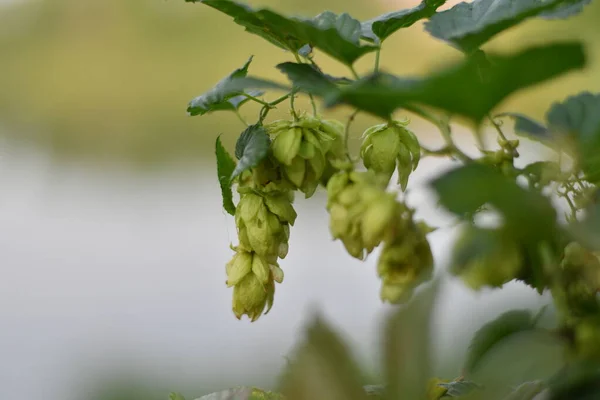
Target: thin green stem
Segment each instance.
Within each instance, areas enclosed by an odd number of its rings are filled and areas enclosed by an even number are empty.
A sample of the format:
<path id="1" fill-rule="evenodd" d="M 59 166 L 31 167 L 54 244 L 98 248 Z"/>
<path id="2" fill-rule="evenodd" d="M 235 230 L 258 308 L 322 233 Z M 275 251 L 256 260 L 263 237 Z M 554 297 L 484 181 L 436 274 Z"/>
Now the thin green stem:
<path id="1" fill-rule="evenodd" d="M 288 99 L 291 95 L 291 93 L 289 93 L 269 103 L 269 105 L 271 108 L 275 106 Z"/>
<path id="2" fill-rule="evenodd" d="M 290 97 L 290 105 L 293 117 L 296 122 L 298 120 L 298 116 L 295 109 L 295 93 L 293 92 Z"/>
<path id="3" fill-rule="evenodd" d="M 359 110 L 355 110 L 349 117 L 345 127 L 344 142 L 344 143 L 347 159 L 352 162 L 352 158 L 350 152 L 349 147 L 350 127 L 356 116 L 360 111 Z"/>
<path id="4" fill-rule="evenodd" d="M 498 133 L 501 139 L 505 141 L 508 141 L 501 128 L 500 124 L 498 124 L 490 114 L 488 114 L 488 118 Z"/>
<path id="5" fill-rule="evenodd" d="M 269 103 L 266 102 L 262 100 L 247 93 L 243 93 L 244 96 L 251 100 L 260 104 L 264 106 L 269 106 Z"/>
<path id="6" fill-rule="evenodd" d="M 239 119 L 245 126 L 249 126 L 249 124 L 247 122 L 240 113 L 238 109 L 235 109 L 234 111 L 236 115 Z"/>
<path id="7" fill-rule="evenodd" d="M 315 116 L 317 115 L 317 108 L 315 100 L 313 95 L 309 93 L 308 94 L 311 104 L 314 117 Z M 295 58 L 298 63 L 300 64 L 304 63 L 303 62 L 297 53 L 294 53 Z M 311 58 L 311 62 L 316 66 L 316 64 Z"/>
<path id="8" fill-rule="evenodd" d="M 378 47 L 375 54 L 375 62 L 374 71 L 375 73 L 379 72 L 380 64 L 381 47 Z"/>
<path id="9" fill-rule="evenodd" d="M 469 162 L 473 160 L 461 150 L 457 147 L 452 138 L 451 128 L 448 121 L 441 120 L 427 111 L 415 106 L 410 107 L 405 107 L 407 110 L 416 114 L 435 125 L 439 130 L 446 144 L 446 148 L 449 149 L 448 151 L 457 158 L 464 162 Z"/>
<path id="10" fill-rule="evenodd" d="M 349 68 L 351 71 L 354 78 L 358 80 L 359 78 L 360 80 L 360 77 L 352 64 L 351 66 L 350 64 Z"/>

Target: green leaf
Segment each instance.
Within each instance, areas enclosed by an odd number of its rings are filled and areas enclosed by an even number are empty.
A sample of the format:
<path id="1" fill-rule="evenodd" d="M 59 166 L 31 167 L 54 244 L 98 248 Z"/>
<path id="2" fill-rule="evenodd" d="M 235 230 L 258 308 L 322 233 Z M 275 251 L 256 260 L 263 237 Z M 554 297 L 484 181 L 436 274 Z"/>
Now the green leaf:
<path id="1" fill-rule="evenodd" d="M 243 89 L 233 89 L 230 85 L 231 81 L 237 78 L 242 78 L 247 76 L 249 66 L 253 59 L 252 55 L 243 66 L 237 69 L 217 83 L 214 88 L 203 94 L 195 98 L 189 103 L 187 111 L 191 116 L 202 115 L 213 111 L 224 110 L 236 110 L 245 102 L 243 94 Z"/>
<path id="2" fill-rule="evenodd" d="M 330 77 L 324 74 L 313 66 L 308 64 L 300 64 L 289 62 L 288 62 L 277 65 L 277 68 L 286 75 L 296 89 L 321 96 L 325 96 L 336 91 L 337 87 Z"/>
<path id="3" fill-rule="evenodd" d="M 515 310 L 504 313 L 494 320 L 486 324 L 480 329 L 476 333 L 471 341 L 468 351 L 466 361 L 464 367 L 467 372 L 471 373 L 478 367 L 481 361 L 487 354 L 490 350 L 500 342 L 512 335 L 525 331 L 534 330 L 534 318 L 530 311 L 524 310 Z"/>
<path id="4" fill-rule="evenodd" d="M 481 59 L 470 57 L 463 62 L 423 79 L 406 79 L 383 73 L 373 74 L 344 87 L 324 97 L 326 106 L 331 107 L 341 104 L 346 104 L 380 117 L 387 118 L 398 108 L 408 108 L 415 105 L 425 105 L 469 118 L 478 123 L 505 98 L 517 91 L 556 77 L 569 71 L 583 67 L 586 61 L 581 43 L 563 43 L 528 49 L 517 54 L 509 56 L 488 56 L 489 65 L 485 70 L 485 78 L 481 78 L 482 66 Z"/>
<path id="5" fill-rule="evenodd" d="M 508 396 L 503 399 L 505 400 L 532 400 L 545 389 L 545 383 L 540 380 L 536 380 L 538 381 L 526 382 L 521 384 L 512 392 Z"/>
<path id="6" fill-rule="evenodd" d="M 433 308 L 437 297 L 438 284 L 434 281 L 434 284 L 417 294 L 407 307 L 403 308 L 388 320 L 385 332 L 383 353 L 384 359 L 384 371 L 387 384 L 386 389 L 388 399 L 421 399 L 426 398 L 427 384 L 431 376 L 431 351 L 430 340 Z"/>
<path id="7" fill-rule="evenodd" d="M 554 104 L 549 111 L 547 115 L 547 120 L 551 130 L 556 135 L 562 137 L 569 137 L 575 141 L 580 163 L 587 179 L 594 183 L 600 181 L 600 94 L 593 94 L 586 91 L 575 96 L 570 97 L 563 102 Z"/>
<path id="8" fill-rule="evenodd" d="M 383 41 L 388 37 L 400 29 L 409 27 L 421 19 L 428 18 L 435 14 L 436 10 L 447 1 L 445 0 L 423 0 L 419 5 L 413 8 L 387 13 L 362 23 L 362 35 L 363 39 L 375 42 Z"/>
<path id="9" fill-rule="evenodd" d="M 348 348 L 334 331 L 323 321 L 321 317 L 317 317 L 307 329 L 305 339 L 297 349 L 288 370 L 284 373 L 281 391 L 286 400 L 366 400 L 367 396 L 360 382 L 362 374 L 352 357 Z"/>
<path id="10" fill-rule="evenodd" d="M 476 0 L 471 3 L 462 2 L 448 10 L 440 12 L 432 16 L 425 26 L 426 30 L 433 36 L 449 43 L 455 47 L 467 53 L 471 53 L 499 33 L 516 25 L 529 18 L 541 15 L 547 18 L 557 18 L 571 16 L 580 10 L 590 0 L 553 0 L 549 1 L 531 0 Z"/>
<path id="11" fill-rule="evenodd" d="M 223 146 L 220 139 L 220 134 L 216 140 L 216 149 L 217 167 L 218 179 L 220 184 L 223 202 L 223 208 L 231 215 L 235 215 L 236 208 L 233 202 L 233 198 L 231 184 L 231 177 L 236 167 L 236 163 Z"/>
<path id="12" fill-rule="evenodd" d="M 481 387 L 472 381 L 461 380 L 459 381 L 455 381 L 447 383 L 441 383 L 437 385 L 444 388 L 447 390 L 445 397 L 457 397 L 466 396 Z"/>
<path id="13" fill-rule="evenodd" d="M 363 387 L 368 397 L 372 398 L 381 399 L 383 400 L 385 397 L 385 386 L 383 385 L 367 385 Z M 375 400 L 373 399 L 368 399 L 371 400 Z"/>
<path id="14" fill-rule="evenodd" d="M 534 140 L 543 141 L 541 142 L 546 143 L 552 138 L 547 127 L 540 123 L 522 114 L 506 112 L 497 115 L 496 118 L 511 117 L 515 122 L 514 130 L 516 134 L 524 136 Z"/>
<path id="15" fill-rule="evenodd" d="M 185 400 L 185 397 L 179 393 L 170 393 L 169 396 L 169 400 Z"/>
<path id="16" fill-rule="evenodd" d="M 547 400 L 594 400 L 600 398 L 600 364 L 592 361 L 579 361 L 567 366 L 553 377 L 549 381 L 550 395 Z"/>
<path id="17" fill-rule="evenodd" d="M 550 201 L 539 193 L 524 189 L 491 167 L 480 164 L 472 163 L 452 170 L 432 182 L 432 186 L 439 196 L 440 204 L 451 212 L 461 216 L 473 214 L 483 206 L 487 204 L 491 205 L 503 215 L 505 226 L 511 229 L 516 238 L 528 239 L 545 237 L 555 231 L 556 213 Z"/>
<path id="18" fill-rule="evenodd" d="M 361 32 L 360 22 L 345 14 L 337 15 L 330 12 L 325 12 L 311 19 L 299 18 L 289 18 L 267 9 L 252 9 L 251 7 L 228 0 L 200 0 L 200 2 L 216 9 L 234 18 L 234 22 L 245 27 L 248 32 L 261 36 L 270 42 L 280 47 L 296 53 L 302 49 L 306 54 L 306 45 L 316 48 L 347 65 L 351 65 L 359 58 L 365 54 L 375 50 L 375 46 L 361 46 L 359 40 Z M 186 0 L 186 2 L 198 2 L 198 0 Z"/>
<path id="19" fill-rule="evenodd" d="M 268 135 L 262 125 L 251 125 L 241 134 L 236 144 L 235 154 L 239 161 L 231 176 L 232 180 L 246 170 L 254 167 L 260 163 L 266 156 L 270 145 L 270 140 Z"/>

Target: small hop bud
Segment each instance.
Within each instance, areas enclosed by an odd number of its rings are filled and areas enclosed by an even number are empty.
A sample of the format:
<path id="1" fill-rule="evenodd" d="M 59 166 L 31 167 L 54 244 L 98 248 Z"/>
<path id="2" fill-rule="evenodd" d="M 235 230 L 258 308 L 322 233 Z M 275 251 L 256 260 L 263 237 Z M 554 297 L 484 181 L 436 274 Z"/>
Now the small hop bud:
<path id="1" fill-rule="evenodd" d="M 414 133 L 405 128 L 406 122 L 395 121 L 385 124 L 376 125 L 366 130 L 363 135 L 363 142 L 361 146 L 361 155 L 365 167 L 382 175 L 388 182 L 397 166 L 399 177 L 398 181 L 404 191 L 407 185 L 410 174 L 416 169 L 419 163 L 421 155 L 421 150 L 419 142 Z"/>

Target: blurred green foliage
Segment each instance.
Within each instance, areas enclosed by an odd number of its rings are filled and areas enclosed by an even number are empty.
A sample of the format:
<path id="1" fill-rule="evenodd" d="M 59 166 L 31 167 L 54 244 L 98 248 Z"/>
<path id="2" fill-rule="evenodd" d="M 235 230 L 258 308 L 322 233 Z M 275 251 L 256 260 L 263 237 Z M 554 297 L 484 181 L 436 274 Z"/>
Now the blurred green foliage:
<path id="1" fill-rule="evenodd" d="M 179 159 L 212 156 L 214 136 L 222 133 L 225 147 L 230 147 L 243 127 L 233 115 L 210 115 L 201 120 L 186 117 L 185 105 L 194 96 L 204 91 L 252 54 L 256 56 L 251 71 L 257 75 L 283 80 L 272 64 L 293 59 L 283 52 L 271 52 L 269 44 L 231 24 L 229 18 L 204 7 L 179 1 L 108 0 L 101 2 L 83 2 L 75 0 L 42 0 L 17 2 L 0 8 L 0 89 L 0 133 L 46 148 L 57 155 L 88 156 L 146 163 L 169 162 Z M 597 60 L 600 55 L 600 37 L 594 34 L 600 14 L 600 5 L 596 1 L 583 15 L 563 22 L 536 21 L 528 23 L 491 42 L 489 48 L 506 49 L 518 39 L 521 46 L 543 42 L 558 36 L 565 39 L 582 38 L 587 42 L 592 63 L 585 75 L 562 79 L 531 94 L 527 93 L 510 100 L 509 104 L 532 116 L 540 116 L 552 100 L 581 89 L 600 88 Z M 402 34 L 386 40 L 387 53 L 382 59 L 382 68 L 401 74 L 420 74 L 436 66 L 442 55 L 458 58 L 460 54 L 428 36 L 419 22 Z M 337 12 L 344 11 L 364 20 L 390 10 L 414 5 L 410 2 L 374 2 L 331 0 L 325 2 L 292 0 L 250 1 L 253 6 L 268 6 L 280 11 L 311 17 L 327 9 Z M 343 66 L 322 56 L 318 62 L 333 73 L 345 71 Z M 368 57 L 357 64 L 358 71 L 363 70 L 373 61 Z M 361 118 L 359 128 L 367 126 L 373 119 Z M 253 115 L 253 105 L 244 112 Z M 249 50 L 232 53 L 232 48 Z"/>

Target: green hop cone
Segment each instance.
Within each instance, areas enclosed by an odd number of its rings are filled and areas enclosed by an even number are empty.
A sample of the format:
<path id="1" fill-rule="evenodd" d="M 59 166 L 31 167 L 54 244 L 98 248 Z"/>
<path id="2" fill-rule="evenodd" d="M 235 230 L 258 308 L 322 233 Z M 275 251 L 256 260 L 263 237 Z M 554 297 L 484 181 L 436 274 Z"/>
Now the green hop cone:
<path id="1" fill-rule="evenodd" d="M 273 303 L 275 288 L 273 280 L 271 280 L 265 284 L 261 282 L 258 276 L 252 273 L 247 275 L 234 287 L 233 294 L 233 311 L 238 320 L 244 315 L 248 316 L 252 322 L 256 321 L 263 313 L 267 313 L 270 309 Z"/>
<path id="2" fill-rule="evenodd" d="M 255 252 L 263 257 L 278 258 L 284 258 L 287 254 L 289 235 L 289 225 L 293 225 L 297 215 L 291 204 L 290 196 L 285 193 L 272 192 L 259 194 L 253 193 L 242 193 L 236 212 L 235 217 L 240 245 L 244 249 Z"/>
<path id="3" fill-rule="evenodd" d="M 339 125 L 331 121 L 326 121 L 313 117 L 302 115 L 295 121 L 276 121 L 264 127 L 273 139 L 271 146 L 272 155 L 275 160 L 280 163 L 284 176 L 294 189 L 300 190 L 308 198 L 313 195 L 327 169 L 329 174 L 331 173 L 331 162 L 338 157 L 340 150 L 340 143 L 342 139 Z"/>
<path id="4" fill-rule="evenodd" d="M 523 256 L 517 243 L 504 230 L 478 228 L 473 226 L 468 226 L 458 239 L 453 252 L 451 271 L 454 275 L 460 276 L 466 285 L 477 291 L 485 286 L 492 287 L 499 287 L 519 277 L 523 264 Z"/>
<path id="5" fill-rule="evenodd" d="M 327 185 L 328 199 L 327 207 L 330 214 L 330 230 L 334 239 L 340 239 L 351 256 L 361 260 L 383 241 L 389 233 L 393 223 L 399 212 L 399 205 L 395 200 L 395 195 L 385 191 L 386 187 L 385 182 L 376 174 L 372 171 L 364 172 L 341 172 L 332 176 Z"/>
<path id="6" fill-rule="evenodd" d="M 397 304 L 405 303 L 410 299 L 415 288 L 431 278 L 433 270 L 433 258 L 430 246 L 424 232 L 408 218 L 412 218 L 407 212 L 402 219 L 397 220 L 393 236 L 386 241 L 379 258 L 377 267 L 382 283 L 380 294 L 382 301 Z"/>
<path id="7" fill-rule="evenodd" d="M 398 182 L 404 191 L 408 183 L 409 176 L 417 167 L 419 163 L 421 154 L 421 150 L 419 142 L 414 133 L 404 127 L 408 123 L 399 121 L 394 121 L 389 123 L 377 125 L 367 129 L 363 135 L 363 142 L 361 146 L 361 157 L 366 168 L 383 175 L 389 181 L 396 168 L 398 169 Z"/>

